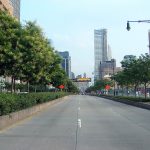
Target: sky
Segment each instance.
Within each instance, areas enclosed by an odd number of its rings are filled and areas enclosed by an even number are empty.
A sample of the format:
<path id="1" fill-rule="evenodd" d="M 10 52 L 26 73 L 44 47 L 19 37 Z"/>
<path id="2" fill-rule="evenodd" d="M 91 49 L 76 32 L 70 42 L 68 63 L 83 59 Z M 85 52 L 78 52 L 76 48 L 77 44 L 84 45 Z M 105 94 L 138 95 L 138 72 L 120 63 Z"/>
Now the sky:
<path id="1" fill-rule="evenodd" d="M 116 59 L 117 63 L 117 67 L 122 65 L 120 63 L 125 55 L 134 55 L 139 56 L 142 54 L 149 53 L 148 46 L 148 31 L 150 28 L 150 23 L 130 23 L 131 28 L 130 32 L 126 30 L 126 26 L 127 20 L 150 20 L 150 0 L 21 0 L 21 22 L 25 24 L 25 21 L 36 21 L 39 26 L 43 29 L 44 33 L 47 38 L 51 39 L 52 43 L 56 50 L 61 51 L 69 51 L 71 58 L 71 67 L 76 76 L 80 74 L 86 73 L 88 77 L 93 77 L 92 72 L 94 72 L 94 29 L 102 29 L 104 28 L 108 30 L 108 42 L 111 48 L 112 52 L 112 57 Z"/>

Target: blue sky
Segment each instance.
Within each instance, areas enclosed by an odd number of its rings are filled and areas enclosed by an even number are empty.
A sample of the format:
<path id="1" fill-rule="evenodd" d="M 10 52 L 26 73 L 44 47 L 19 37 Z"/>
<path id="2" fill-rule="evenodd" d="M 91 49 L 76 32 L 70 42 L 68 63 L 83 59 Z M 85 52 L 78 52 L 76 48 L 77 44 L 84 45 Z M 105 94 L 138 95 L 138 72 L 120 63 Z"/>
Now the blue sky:
<path id="1" fill-rule="evenodd" d="M 77 75 L 86 72 L 89 77 L 91 77 L 94 70 L 94 29 L 98 29 L 105 28 L 108 30 L 108 42 L 111 47 L 113 59 L 114 57 L 117 61 L 117 65 L 120 66 L 120 61 L 123 59 L 124 55 L 131 54 L 138 56 L 145 53 L 148 53 L 148 31 L 150 28 L 150 24 L 146 23 L 131 23 L 131 31 L 128 32 L 126 29 L 126 20 L 150 20 L 150 10 L 149 8 L 150 4 L 150 0 L 21 0 L 21 22 L 23 23 L 26 21 L 37 21 L 38 25 L 40 25 L 44 31 L 45 35 L 52 40 L 52 43 L 56 50 L 61 51 L 69 51 L 70 55 L 72 59 L 72 71 Z"/>

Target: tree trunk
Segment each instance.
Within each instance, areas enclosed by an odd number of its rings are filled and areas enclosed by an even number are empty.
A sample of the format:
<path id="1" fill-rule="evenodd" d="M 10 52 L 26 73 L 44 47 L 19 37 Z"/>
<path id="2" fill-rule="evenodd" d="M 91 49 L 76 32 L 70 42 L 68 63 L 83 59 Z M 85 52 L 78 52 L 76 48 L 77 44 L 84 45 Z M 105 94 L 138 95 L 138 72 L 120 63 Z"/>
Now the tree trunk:
<path id="1" fill-rule="evenodd" d="M 137 87 L 136 84 L 134 88 L 135 96 L 136 97 L 137 96 L 136 93 Z"/>
<path id="2" fill-rule="evenodd" d="M 30 92 L 29 85 L 29 80 L 27 83 L 28 90 L 28 94 Z"/>
<path id="3" fill-rule="evenodd" d="M 45 92 L 47 92 L 47 88 L 45 84 Z"/>
<path id="4" fill-rule="evenodd" d="M 36 92 L 36 86 L 35 84 L 34 88 L 35 94 Z"/>
<path id="5" fill-rule="evenodd" d="M 14 76 L 14 94 L 16 91 L 16 80 Z"/>
<path id="6" fill-rule="evenodd" d="M 147 88 L 146 83 L 144 83 L 145 93 L 144 91 L 145 95 L 145 100 L 147 97 L 147 95 L 146 86 Z"/>
<path id="7" fill-rule="evenodd" d="M 128 97 L 128 84 L 126 88 L 127 92 L 126 90 L 126 94 Z"/>
<path id="8" fill-rule="evenodd" d="M 14 77 L 12 75 L 11 80 L 11 93 L 13 93 L 14 86 L 13 82 L 14 84 Z"/>

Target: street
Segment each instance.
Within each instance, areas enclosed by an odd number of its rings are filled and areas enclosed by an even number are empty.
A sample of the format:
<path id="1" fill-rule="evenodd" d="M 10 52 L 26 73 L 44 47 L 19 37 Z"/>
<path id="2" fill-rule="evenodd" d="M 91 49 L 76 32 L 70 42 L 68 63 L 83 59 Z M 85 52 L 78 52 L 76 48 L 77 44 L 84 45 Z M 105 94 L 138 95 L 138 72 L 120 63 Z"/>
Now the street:
<path id="1" fill-rule="evenodd" d="M 98 97 L 94 97 L 83 95 L 69 96 L 66 100 L 54 105 L 43 111 L 15 125 L 10 128 L 0 132 L 0 150 L 66 150 L 149 150 L 150 144 L 150 111 L 120 103 Z"/>

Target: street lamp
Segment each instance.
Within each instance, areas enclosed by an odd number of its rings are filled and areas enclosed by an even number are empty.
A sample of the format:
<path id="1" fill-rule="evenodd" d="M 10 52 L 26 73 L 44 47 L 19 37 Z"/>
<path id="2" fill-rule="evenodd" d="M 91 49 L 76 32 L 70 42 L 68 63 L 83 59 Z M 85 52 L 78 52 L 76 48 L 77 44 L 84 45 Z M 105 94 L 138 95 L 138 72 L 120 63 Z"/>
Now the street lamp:
<path id="1" fill-rule="evenodd" d="M 129 32 L 130 28 L 131 30 L 130 23 L 131 22 L 144 23 L 150 23 L 150 20 L 138 20 L 136 21 L 127 21 L 127 26 L 126 28 Z"/>
<path id="2" fill-rule="evenodd" d="M 130 22 L 145 23 L 150 23 L 150 20 L 138 20 L 136 21 L 127 21 L 127 25 L 126 29 L 129 31 L 131 29 L 130 24 Z M 150 53 L 150 32 L 148 36 L 149 36 L 149 46 L 148 44 L 149 50 L 149 55 Z"/>

